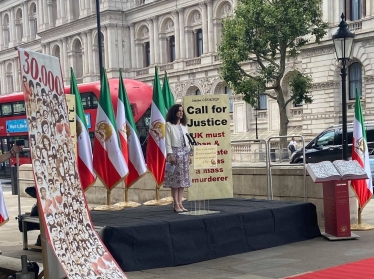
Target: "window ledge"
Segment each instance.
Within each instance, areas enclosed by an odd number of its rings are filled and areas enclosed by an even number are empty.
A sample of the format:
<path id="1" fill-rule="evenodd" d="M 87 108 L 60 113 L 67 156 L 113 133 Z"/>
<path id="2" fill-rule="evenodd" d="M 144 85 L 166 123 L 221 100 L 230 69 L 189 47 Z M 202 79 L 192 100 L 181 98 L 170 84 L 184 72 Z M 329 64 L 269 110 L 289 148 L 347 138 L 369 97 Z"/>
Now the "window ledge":
<path id="1" fill-rule="evenodd" d="M 149 68 L 146 68 L 136 71 L 136 76 L 146 75 L 149 74 Z"/>

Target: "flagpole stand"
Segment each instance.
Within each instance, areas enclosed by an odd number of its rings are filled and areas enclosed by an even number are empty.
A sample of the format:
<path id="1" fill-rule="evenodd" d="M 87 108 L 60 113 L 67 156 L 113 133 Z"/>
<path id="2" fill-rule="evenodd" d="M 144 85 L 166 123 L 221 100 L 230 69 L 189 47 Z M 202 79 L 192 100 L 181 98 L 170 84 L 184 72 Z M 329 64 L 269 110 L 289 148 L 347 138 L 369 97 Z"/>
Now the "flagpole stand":
<path id="1" fill-rule="evenodd" d="M 172 203 L 174 201 L 169 199 L 159 199 L 159 189 L 156 185 L 156 198 L 155 200 L 151 200 L 144 203 L 144 205 L 149 206 L 153 206 L 168 205 Z"/>
<path id="2" fill-rule="evenodd" d="M 132 208 L 139 207 L 141 204 L 140 203 L 128 201 L 128 189 L 129 188 L 125 187 L 125 201 L 123 202 L 116 203 L 115 206 L 119 206 L 123 208 Z"/>
<path id="3" fill-rule="evenodd" d="M 362 211 L 359 207 L 358 214 L 358 223 L 356 224 L 352 224 L 351 226 L 351 230 L 356 231 L 363 231 L 372 230 L 374 229 L 374 225 L 368 224 L 362 224 L 362 222 L 361 215 Z"/>
<path id="4" fill-rule="evenodd" d="M 103 205 L 93 208 L 93 210 L 100 211 L 116 211 L 124 209 L 124 207 L 116 205 L 110 205 L 111 193 L 108 189 L 107 194 L 107 204 L 105 205 Z"/>

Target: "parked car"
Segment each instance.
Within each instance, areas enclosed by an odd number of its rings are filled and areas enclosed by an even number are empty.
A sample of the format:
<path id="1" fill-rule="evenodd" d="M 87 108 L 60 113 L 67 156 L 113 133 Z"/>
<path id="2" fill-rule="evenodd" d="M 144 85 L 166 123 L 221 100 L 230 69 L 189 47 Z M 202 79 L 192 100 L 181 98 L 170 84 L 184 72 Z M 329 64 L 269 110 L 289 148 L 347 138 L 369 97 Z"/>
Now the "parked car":
<path id="1" fill-rule="evenodd" d="M 335 125 L 328 128 L 322 132 L 305 146 L 305 159 L 306 163 L 315 163 L 323 161 L 332 161 L 342 159 L 342 125 Z M 365 124 L 369 153 L 374 155 L 374 122 L 367 122 Z M 349 124 L 347 128 L 348 155 L 352 154 L 353 126 L 353 124 Z M 303 163 L 303 155 L 302 148 L 300 148 L 291 155 L 290 163 Z"/>

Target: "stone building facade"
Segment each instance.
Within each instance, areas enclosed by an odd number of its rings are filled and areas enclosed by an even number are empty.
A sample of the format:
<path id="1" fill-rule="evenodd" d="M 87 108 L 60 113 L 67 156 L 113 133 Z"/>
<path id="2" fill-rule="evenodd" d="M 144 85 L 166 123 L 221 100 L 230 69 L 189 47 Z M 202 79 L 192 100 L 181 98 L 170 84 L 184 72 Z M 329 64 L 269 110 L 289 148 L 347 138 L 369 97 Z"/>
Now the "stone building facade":
<path id="1" fill-rule="evenodd" d="M 221 39 L 222 20 L 233 13 L 239 0 L 100 0 L 103 59 L 109 77 L 118 77 L 118 69 L 122 67 L 125 77 L 140 80 L 152 84 L 154 73 L 154 66 L 158 66 L 161 75 L 167 71 L 173 93 L 179 102 L 184 95 L 229 94 L 231 99 L 232 127 L 233 137 L 246 138 L 255 127 L 255 114 L 260 129 L 276 133 L 279 127 L 278 107 L 275 101 L 263 96 L 260 101 L 260 110 L 256 111 L 232 93 L 220 76 L 220 62 L 216 51 Z M 79 82 L 98 81 L 99 71 L 95 0 L 1 0 L 0 8 L 0 93 L 5 94 L 21 91 L 18 58 L 14 47 L 23 47 L 60 57 L 65 84 L 69 84 L 69 68 L 73 67 Z M 310 43 L 301 52 L 297 58 L 288 61 L 286 74 L 283 81 L 286 96 L 289 76 L 295 71 L 304 71 L 312 75 L 314 84 L 313 91 L 313 103 L 296 106 L 290 104 L 288 109 L 289 117 L 289 131 L 301 132 L 307 137 L 311 137 L 331 125 L 341 123 L 341 88 L 340 65 L 336 60 L 331 36 L 335 33 L 342 12 L 346 10 L 350 30 L 356 34 L 351 60 L 348 65 L 347 89 L 348 99 L 348 122 L 352 119 L 354 102 L 351 88 L 358 87 L 362 89 L 362 101 L 366 120 L 374 120 L 374 109 L 371 105 L 374 97 L 374 75 L 372 67 L 374 48 L 374 39 L 372 28 L 374 21 L 374 0 L 323 0 L 322 6 L 324 19 L 331 24 L 327 34 L 321 45 Z M 246 66 L 248 71 L 257 66 L 249 62 Z"/>

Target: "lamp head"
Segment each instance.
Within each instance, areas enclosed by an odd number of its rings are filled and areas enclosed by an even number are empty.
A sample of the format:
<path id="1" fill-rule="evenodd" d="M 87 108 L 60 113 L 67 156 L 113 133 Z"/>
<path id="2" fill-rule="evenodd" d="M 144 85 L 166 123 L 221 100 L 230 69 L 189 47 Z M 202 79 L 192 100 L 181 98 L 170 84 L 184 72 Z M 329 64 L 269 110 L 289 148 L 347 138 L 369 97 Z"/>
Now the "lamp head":
<path id="1" fill-rule="evenodd" d="M 353 44 L 353 40 L 355 35 L 351 32 L 350 31 L 346 22 L 345 19 L 344 13 L 342 13 L 341 18 L 342 19 L 335 34 L 332 37 L 334 43 L 336 55 L 338 60 L 349 60 L 350 57 Z"/>

